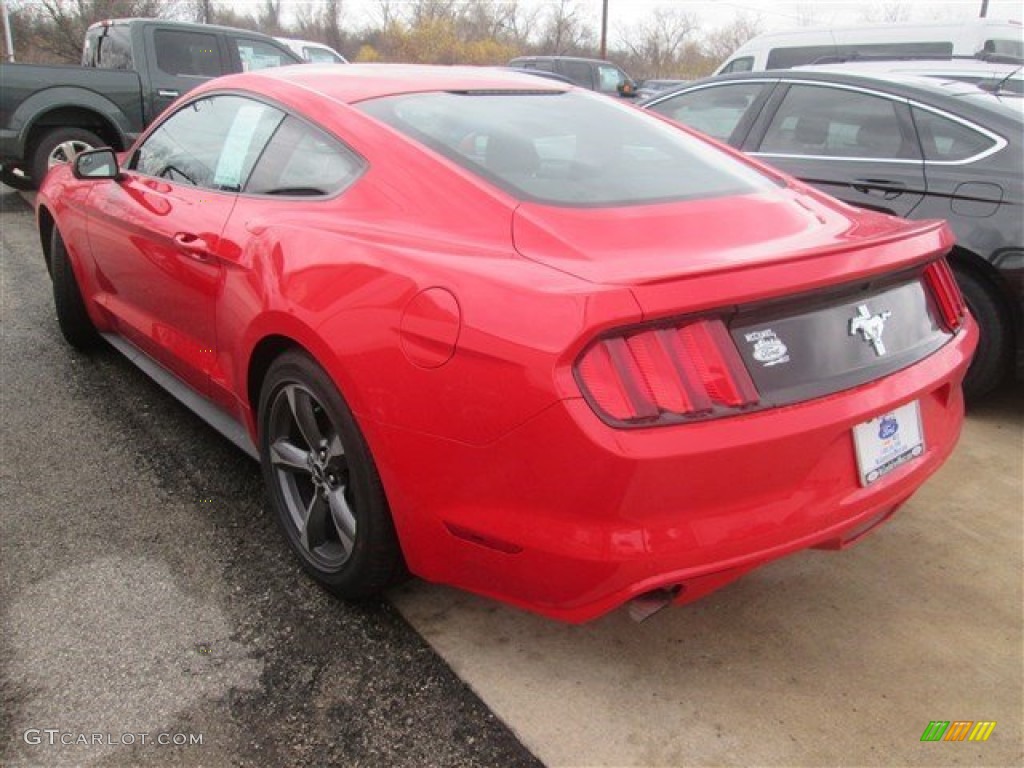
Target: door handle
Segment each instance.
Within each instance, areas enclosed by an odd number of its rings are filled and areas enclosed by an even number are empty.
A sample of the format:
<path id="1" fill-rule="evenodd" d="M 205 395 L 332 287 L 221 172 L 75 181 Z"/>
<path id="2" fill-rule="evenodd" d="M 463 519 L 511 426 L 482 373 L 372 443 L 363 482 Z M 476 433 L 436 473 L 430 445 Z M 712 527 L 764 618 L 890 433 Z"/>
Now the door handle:
<path id="1" fill-rule="evenodd" d="M 856 179 L 852 185 L 853 189 L 863 194 L 879 197 L 889 200 L 895 199 L 907 191 L 907 186 L 903 183 L 889 179 L 871 178 L 865 178 L 863 179 Z"/>
<path id="2" fill-rule="evenodd" d="M 211 260 L 212 256 L 210 252 L 209 246 L 206 240 L 192 233 L 180 232 L 174 235 L 173 239 L 178 248 L 190 257 L 198 261 L 206 262 Z"/>
<path id="3" fill-rule="evenodd" d="M 157 93 L 159 97 L 168 98 L 176 98 L 180 95 L 179 91 L 175 90 L 163 89 L 158 89 Z"/>

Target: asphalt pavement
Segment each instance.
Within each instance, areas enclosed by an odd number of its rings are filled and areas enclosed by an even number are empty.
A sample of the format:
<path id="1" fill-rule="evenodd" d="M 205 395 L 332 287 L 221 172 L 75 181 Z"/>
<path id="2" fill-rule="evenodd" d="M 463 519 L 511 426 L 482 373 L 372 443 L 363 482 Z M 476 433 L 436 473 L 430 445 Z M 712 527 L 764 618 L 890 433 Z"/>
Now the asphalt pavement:
<path id="1" fill-rule="evenodd" d="M 267 512 L 258 467 L 177 403 L 112 349 L 86 357 L 68 348 L 56 328 L 48 279 L 29 207 L 18 195 L 0 186 L 0 633 L 0 766 L 534 766 L 541 765 L 386 601 L 351 606 L 332 599 L 303 575 Z"/>

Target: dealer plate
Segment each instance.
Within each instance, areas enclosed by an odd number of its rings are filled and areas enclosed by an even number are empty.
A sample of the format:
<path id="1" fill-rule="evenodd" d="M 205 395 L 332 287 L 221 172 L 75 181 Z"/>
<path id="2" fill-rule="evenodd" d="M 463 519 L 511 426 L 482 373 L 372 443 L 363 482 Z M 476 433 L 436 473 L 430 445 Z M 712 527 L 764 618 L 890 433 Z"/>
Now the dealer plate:
<path id="1" fill-rule="evenodd" d="M 860 481 L 862 486 L 870 485 L 897 467 L 924 454 L 925 445 L 918 401 L 913 401 L 895 410 L 878 416 L 854 427 L 853 431 Z"/>

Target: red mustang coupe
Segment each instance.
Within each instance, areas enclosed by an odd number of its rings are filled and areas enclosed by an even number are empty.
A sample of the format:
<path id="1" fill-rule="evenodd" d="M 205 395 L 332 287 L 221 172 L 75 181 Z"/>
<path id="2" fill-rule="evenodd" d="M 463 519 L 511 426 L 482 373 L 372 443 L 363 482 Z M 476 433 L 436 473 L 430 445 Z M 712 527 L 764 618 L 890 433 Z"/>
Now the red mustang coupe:
<path id="1" fill-rule="evenodd" d="M 372 595 L 409 572 L 569 621 L 586 621 L 629 601 L 657 605 L 698 598 L 762 563 L 806 547 L 842 548 L 891 515 L 953 451 L 963 419 L 961 382 L 978 337 L 944 258 L 953 241 L 943 222 L 910 222 L 846 206 L 718 144 L 621 103 L 558 83 L 496 70 L 357 65 L 273 69 L 215 80 L 189 93 L 123 155 L 97 149 L 50 173 L 38 195 L 38 223 L 61 330 L 73 347 L 87 348 L 105 339 L 261 462 L 272 506 L 304 568 L 343 598 Z"/>

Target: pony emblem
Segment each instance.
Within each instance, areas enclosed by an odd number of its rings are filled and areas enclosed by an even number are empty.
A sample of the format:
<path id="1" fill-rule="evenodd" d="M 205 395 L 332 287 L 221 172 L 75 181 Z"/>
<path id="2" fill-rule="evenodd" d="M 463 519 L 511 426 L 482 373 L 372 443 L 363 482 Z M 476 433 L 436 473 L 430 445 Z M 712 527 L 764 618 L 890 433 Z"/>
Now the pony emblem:
<path id="1" fill-rule="evenodd" d="M 858 315 L 850 319 L 849 335 L 856 336 L 859 332 L 863 339 L 871 344 L 877 356 L 884 356 L 887 351 L 882 338 L 885 322 L 891 315 L 891 311 L 883 311 L 873 316 L 865 303 L 858 306 Z"/>

